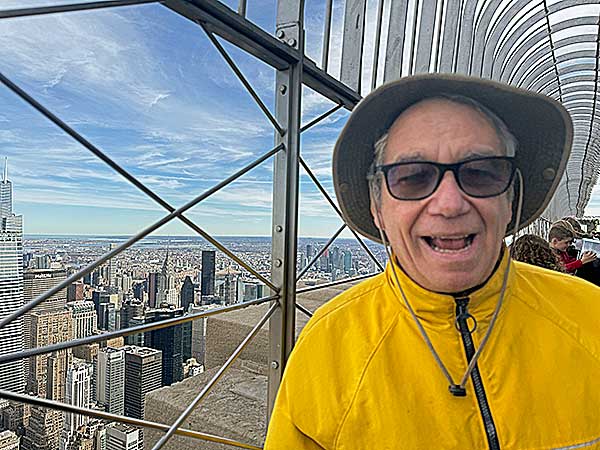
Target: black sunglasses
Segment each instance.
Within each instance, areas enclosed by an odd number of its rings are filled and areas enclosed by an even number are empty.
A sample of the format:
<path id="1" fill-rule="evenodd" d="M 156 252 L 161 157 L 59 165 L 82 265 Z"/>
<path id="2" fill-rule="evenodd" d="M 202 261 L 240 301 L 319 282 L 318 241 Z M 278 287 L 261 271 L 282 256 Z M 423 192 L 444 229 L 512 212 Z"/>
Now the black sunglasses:
<path id="1" fill-rule="evenodd" d="M 508 189 L 513 179 L 516 167 L 514 157 L 496 156 L 476 158 L 453 164 L 446 164 L 428 161 L 408 162 L 401 162 L 377 166 L 376 171 L 384 174 L 388 190 L 391 196 L 399 200 L 419 200 L 427 198 L 434 193 L 440 184 L 444 174 L 448 171 L 452 172 L 458 185 L 463 192 L 471 197 L 484 198 L 500 195 Z"/>

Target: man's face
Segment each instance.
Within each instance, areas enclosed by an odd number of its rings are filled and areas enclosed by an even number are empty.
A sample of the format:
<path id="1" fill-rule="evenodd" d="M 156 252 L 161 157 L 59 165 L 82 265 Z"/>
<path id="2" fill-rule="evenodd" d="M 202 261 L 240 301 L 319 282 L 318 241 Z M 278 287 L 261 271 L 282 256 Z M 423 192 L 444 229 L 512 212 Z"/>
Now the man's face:
<path id="1" fill-rule="evenodd" d="M 372 209 L 376 223 L 384 229 L 399 263 L 411 279 L 428 290 L 451 293 L 468 289 L 484 282 L 491 273 L 498 259 L 506 228 L 511 219 L 511 203 L 506 193 L 490 198 L 473 198 L 461 191 L 452 172 L 446 172 L 437 190 L 429 197 L 416 201 L 401 201 L 391 197 L 386 187 L 382 186 L 380 213 L 380 224 L 374 205 Z M 442 100 L 424 100 L 405 111 L 394 123 L 390 129 L 383 164 L 405 161 L 432 161 L 442 163 L 455 163 L 479 156 L 503 156 L 505 150 L 495 130 L 486 117 L 469 106 Z"/>

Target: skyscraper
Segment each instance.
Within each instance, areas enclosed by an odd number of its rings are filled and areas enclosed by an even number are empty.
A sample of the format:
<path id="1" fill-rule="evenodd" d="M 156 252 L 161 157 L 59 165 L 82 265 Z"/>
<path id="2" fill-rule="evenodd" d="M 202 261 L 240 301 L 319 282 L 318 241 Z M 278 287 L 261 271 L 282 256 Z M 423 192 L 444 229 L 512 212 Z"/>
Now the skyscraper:
<path id="1" fill-rule="evenodd" d="M 124 412 L 124 393 L 125 371 L 125 352 L 121 349 L 108 347 L 98 351 L 96 373 L 96 395 L 99 406 L 108 412 L 122 415 Z"/>
<path id="2" fill-rule="evenodd" d="M 84 301 L 84 291 L 85 285 L 80 282 L 75 282 L 68 286 L 67 291 L 67 302 L 78 301 Z"/>
<path id="3" fill-rule="evenodd" d="M 25 302 L 29 302 L 66 279 L 66 271 L 63 269 L 31 269 L 24 272 L 24 298 Z M 63 289 L 46 300 L 34 308 L 34 312 L 50 311 L 64 308 L 67 300 L 67 289 Z"/>
<path id="4" fill-rule="evenodd" d="M 167 250 L 161 273 L 160 279 L 162 280 L 163 284 L 158 286 L 156 302 L 158 307 L 162 307 L 162 303 L 166 303 L 178 307 L 180 306 L 180 294 L 177 288 L 177 283 L 173 260 L 170 254 L 169 250 Z"/>
<path id="5" fill-rule="evenodd" d="M 73 323 L 73 338 L 77 339 L 90 336 L 97 332 L 97 316 L 93 301 L 74 301 L 66 304 L 67 308 L 71 311 Z"/>
<path id="6" fill-rule="evenodd" d="M 7 163 L 5 162 L 4 176 L 0 186 L 0 318 L 4 318 L 10 313 L 24 305 L 23 291 L 22 216 L 12 213 L 12 183 L 8 180 L 7 169 Z M 0 388 L 20 393 L 24 393 L 25 383 L 25 363 L 22 359 L 14 362 L 0 364 Z M 23 318 L 19 317 L 0 329 L 0 354 L 19 352 L 24 349 Z"/>
<path id="7" fill-rule="evenodd" d="M 124 348 L 125 354 L 125 415 L 135 418 L 144 419 L 145 415 L 145 397 L 148 392 L 158 389 L 162 386 L 162 351 L 145 347 L 130 346 Z"/>
<path id="8" fill-rule="evenodd" d="M 192 305 L 194 304 L 195 286 L 190 277 L 186 276 L 181 289 L 181 305 L 186 313 L 187 312 L 190 304 Z"/>
<path id="9" fill-rule="evenodd" d="M 202 251 L 202 271 L 201 294 L 203 296 L 211 296 L 215 294 L 215 251 Z"/>
<path id="10" fill-rule="evenodd" d="M 133 326 L 132 318 L 142 316 L 144 315 L 145 304 L 141 301 L 136 298 L 131 298 L 124 301 L 121 308 L 120 313 L 120 328 L 123 329 Z M 127 344 L 134 345 L 137 341 L 137 336 L 135 335 L 124 336 L 125 343 Z"/>
<path id="11" fill-rule="evenodd" d="M 0 432 L 0 450 L 19 450 L 19 445 L 20 439 L 14 432 L 7 430 Z"/>
<path id="12" fill-rule="evenodd" d="M 66 372 L 72 357 L 72 349 L 68 349 L 29 357 L 28 384 L 28 390 L 39 396 L 61 401 L 64 400 Z M 30 315 L 30 327 L 31 347 L 40 347 L 70 340 L 73 338 L 73 325 L 71 312 L 67 310 L 36 312 Z"/>
<path id="13" fill-rule="evenodd" d="M 36 406 L 31 406 L 31 415 L 29 421 L 29 426 L 26 427 L 21 448 L 23 450 L 57 450 L 59 447 L 60 437 L 63 421 L 63 412 Z"/>
<path id="14" fill-rule="evenodd" d="M 108 286 L 115 286 L 116 276 L 116 265 L 115 256 L 108 261 L 107 266 L 107 275 L 106 284 L 108 284 Z M 109 251 L 111 251 L 117 247 L 118 245 L 112 242 L 109 246 Z"/>
<path id="15" fill-rule="evenodd" d="M 106 427 L 106 450 L 142 450 L 140 435 L 140 430 L 128 425 L 115 423 Z"/>
<path id="16" fill-rule="evenodd" d="M 148 304 L 150 308 L 157 308 L 157 294 L 159 289 L 159 285 L 161 285 L 161 274 L 159 273 L 154 272 L 150 273 L 149 272 L 147 286 L 148 284 Z"/>
<path id="17" fill-rule="evenodd" d="M 67 372 L 66 389 L 66 403 L 79 407 L 89 408 L 91 403 L 91 378 L 93 374 L 93 370 L 92 365 L 78 360 Z M 67 436 L 73 436 L 76 430 L 81 426 L 89 422 L 90 418 L 86 416 L 72 413 L 66 413 L 65 420 L 64 431 Z"/>
<path id="18" fill-rule="evenodd" d="M 170 385 L 183 379 L 183 352 L 184 346 L 183 342 L 184 334 L 183 325 L 177 325 L 144 333 L 144 345 L 148 347 L 162 351 L 162 386 Z M 183 312 L 183 308 L 163 308 L 161 309 L 152 309 L 146 310 L 144 317 L 144 323 L 151 323 L 182 316 Z M 191 339 L 191 327 L 189 333 L 185 333 L 187 339 Z M 191 352 L 191 341 L 189 345 Z"/>

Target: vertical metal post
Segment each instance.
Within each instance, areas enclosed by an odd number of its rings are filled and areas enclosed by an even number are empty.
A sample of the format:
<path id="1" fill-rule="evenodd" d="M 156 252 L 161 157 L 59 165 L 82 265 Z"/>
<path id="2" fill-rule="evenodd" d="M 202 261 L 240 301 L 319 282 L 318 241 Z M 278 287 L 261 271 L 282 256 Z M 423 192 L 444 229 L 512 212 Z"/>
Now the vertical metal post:
<path id="1" fill-rule="evenodd" d="M 280 307 L 270 319 L 270 360 L 268 394 L 268 416 L 270 417 L 285 365 L 295 341 L 295 294 L 298 209 L 300 131 L 303 59 L 304 47 L 303 12 L 303 0 L 278 0 L 277 23 L 276 37 L 298 51 L 299 58 L 297 63 L 290 65 L 287 69 L 278 71 L 276 78 L 276 119 L 285 129 L 282 135 L 276 135 L 275 142 L 285 144 L 285 149 L 276 156 L 274 163 L 273 186 L 272 272 L 272 280 L 274 284 L 281 287 L 280 296 Z"/>

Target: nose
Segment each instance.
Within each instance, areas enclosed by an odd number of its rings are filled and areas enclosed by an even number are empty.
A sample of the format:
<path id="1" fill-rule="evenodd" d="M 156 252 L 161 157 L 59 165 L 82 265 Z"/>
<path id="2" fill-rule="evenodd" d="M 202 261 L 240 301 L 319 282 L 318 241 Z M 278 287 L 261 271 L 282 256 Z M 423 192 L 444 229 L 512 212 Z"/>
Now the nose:
<path id="1" fill-rule="evenodd" d="M 444 175 L 438 187 L 429 199 L 428 208 L 429 213 L 433 215 L 440 215 L 449 218 L 460 216 L 469 212 L 471 205 L 467 198 L 465 193 L 461 190 L 452 172 L 448 171 Z"/>

